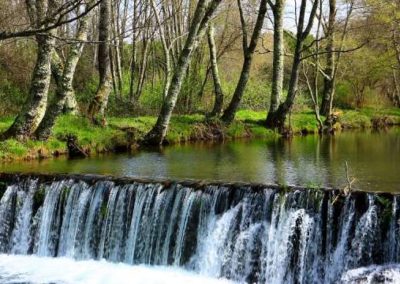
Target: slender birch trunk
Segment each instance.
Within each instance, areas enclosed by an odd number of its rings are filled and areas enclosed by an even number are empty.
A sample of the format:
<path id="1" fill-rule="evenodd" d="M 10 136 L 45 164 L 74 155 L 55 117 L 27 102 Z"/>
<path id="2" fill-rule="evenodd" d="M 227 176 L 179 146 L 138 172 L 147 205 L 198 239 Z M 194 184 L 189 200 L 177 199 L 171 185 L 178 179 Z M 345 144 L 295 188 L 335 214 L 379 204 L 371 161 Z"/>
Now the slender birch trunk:
<path id="1" fill-rule="evenodd" d="M 326 34 L 327 40 L 326 53 L 326 67 L 324 72 L 327 76 L 324 77 L 324 88 L 323 92 L 321 105 L 320 110 L 320 114 L 326 116 L 330 116 L 332 107 L 331 103 L 331 99 L 334 95 L 335 87 L 334 88 L 335 82 L 335 64 L 334 45 L 335 39 L 334 34 L 335 30 L 336 6 L 336 0 L 329 0 L 329 14 L 328 25 Z"/>
<path id="2" fill-rule="evenodd" d="M 133 0 L 133 7 L 132 34 L 132 55 L 130 67 L 130 84 L 129 95 L 130 101 L 134 103 L 135 97 L 135 93 L 134 89 L 135 83 L 136 70 L 137 66 L 136 67 L 137 55 L 137 31 L 136 27 L 137 23 L 137 0 Z"/>
<path id="3" fill-rule="evenodd" d="M 88 114 L 93 123 L 105 125 L 105 112 L 108 102 L 109 96 L 111 92 L 112 88 L 112 83 L 110 63 L 109 43 L 110 37 L 110 18 L 111 0 L 103 0 L 100 5 L 99 28 L 99 39 L 100 43 L 98 49 L 98 61 L 99 77 L 100 77 L 98 90 L 88 109 Z"/>
<path id="4" fill-rule="evenodd" d="M 244 62 L 243 62 L 241 74 L 231 101 L 229 105 L 225 110 L 221 118 L 224 123 L 229 124 L 233 122 L 237 110 L 240 104 L 242 98 L 249 78 L 252 62 L 253 57 L 257 44 L 259 36 L 261 32 L 263 26 L 264 20 L 267 10 L 267 0 L 261 0 L 257 18 L 255 26 L 249 44 L 247 44 L 247 32 L 246 26 L 243 19 L 243 14 L 241 10 L 241 0 L 238 0 L 238 3 L 242 20 L 243 42 Z"/>
<path id="5" fill-rule="evenodd" d="M 282 94 L 284 75 L 284 40 L 283 19 L 285 0 L 276 0 L 274 4 L 270 3 L 273 12 L 274 20 L 274 38 L 273 63 L 272 86 L 271 95 L 270 106 L 266 121 L 266 125 L 268 126 L 272 117 L 272 114 L 277 111 L 280 101 Z"/>
<path id="6" fill-rule="evenodd" d="M 148 53 L 150 45 L 149 43 L 149 39 L 148 38 L 143 40 L 143 46 L 141 62 L 138 79 L 137 87 L 136 89 L 134 101 L 138 101 L 142 95 L 144 83 L 145 81 L 147 68 L 148 58 Z"/>
<path id="7" fill-rule="evenodd" d="M 159 32 L 160 39 L 162 44 L 165 61 L 165 79 L 163 97 L 165 98 L 167 95 L 170 85 L 172 77 L 172 65 L 170 51 L 169 44 L 168 44 L 165 30 L 169 29 L 167 28 L 169 27 L 164 27 L 161 22 L 157 9 L 156 4 L 154 0 L 151 0 L 151 6 L 155 17 Z"/>
<path id="8" fill-rule="evenodd" d="M 84 42 L 87 41 L 88 35 L 88 26 L 90 18 L 87 16 L 80 20 L 76 36 L 76 42 L 71 45 L 64 67 L 55 50 L 53 53 L 52 67 L 57 87 L 54 101 L 47 109 L 43 119 L 35 133 L 36 137 L 40 140 L 47 140 L 52 133 L 52 129 L 58 116 L 62 113 L 65 108 L 69 108 L 71 110 L 76 109 L 76 104 L 75 95 L 73 87 L 73 81 L 77 64 L 78 64 L 80 58 L 84 47 Z"/>
<path id="9" fill-rule="evenodd" d="M 145 137 L 143 143 L 150 145 L 161 145 L 164 141 L 168 128 L 172 113 L 175 107 L 182 83 L 186 74 L 188 66 L 190 62 L 191 56 L 199 41 L 204 34 L 208 26 L 208 24 L 216 9 L 222 0 L 213 0 L 207 5 L 206 0 L 199 0 L 191 24 L 184 48 L 183 49 L 180 54 L 177 66 L 175 68 L 173 76 L 166 96 L 156 123 L 149 133 Z"/>
<path id="10" fill-rule="evenodd" d="M 320 0 L 314 0 L 314 2 L 306 25 L 305 21 L 307 0 L 302 0 L 301 3 L 297 29 L 296 44 L 294 53 L 291 73 L 287 97 L 283 103 L 281 103 L 276 111 L 270 113 L 269 127 L 273 128 L 277 128 L 282 131 L 284 130 L 285 120 L 291 109 L 294 103 L 298 90 L 298 84 L 301 64 L 304 44 L 304 42 L 310 33 L 314 20 L 318 6 Z"/>
<path id="11" fill-rule="evenodd" d="M 210 57 L 211 66 L 214 86 L 215 100 L 213 109 L 211 113 L 210 112 L 210 117 L 215 117 L 220 115 L 222 111 L 223 105 L 223 99 L 224 97 L 221 85 L 221 80 L 220 80 L 218 67 L 217 60 L 217 51 L 215 42 L 214 37 L 214 27 L 211 23 L 207 33 L 208 39 L 208 41 Z"/>

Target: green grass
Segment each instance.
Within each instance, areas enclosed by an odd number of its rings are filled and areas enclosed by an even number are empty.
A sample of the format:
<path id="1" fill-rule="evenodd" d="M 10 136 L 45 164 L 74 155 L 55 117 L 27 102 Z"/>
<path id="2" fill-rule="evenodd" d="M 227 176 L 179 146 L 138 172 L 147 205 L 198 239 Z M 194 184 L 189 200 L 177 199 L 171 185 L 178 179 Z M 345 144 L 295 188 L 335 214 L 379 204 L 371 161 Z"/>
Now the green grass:
<path id="1" fill-rule="evenodd" d="M 316 120 L 315 116 L 313 112 L 309 111 L 309 112 L 298 113 L 292 114 L 291 119 L 291 124 L 292 130 L 296 133 L 300 132 L 305 131 L 309 133 L 314 133 L 318 132 L 318 124 Z M 324 120 L 323 116 L 321 119 Z"/>
<path id="2" fill-rule="evenodd" d="M 390 120 L 392 124 L 396 124 L 396 125 L 400 124 L 400 108 L 378 109 L 368 108 L 364 108 L 359 110 L 351 110 L 339 111 L 339 122 L 343 127 L 348 128 L 368 128 L 372 127 L 371 119 L 386 117 Z"/>
<path id="3" fill-rule="evenodd" d="M 57 121 L 51 138 L 45 142 L 30 140 L 23 142 L 12 139 L 0 142 L 0 160 L 25 159 L 33 159 L 66 153 L 66 135 L 75 135 L 81 147 L 89 150 L 93 153 L 112 151 L 119 146 L 133 145 L 149 131 L 156 121 L 156 117 L 146 116 L 131 118 L 121 118 L 113 117 L 109 118 L 107 127 L 93 126 L 86 118 L 71 116 L 61 116 Z M 171 144 L 196 140 L 208 140 L 213 138 L 209 134 L 216 130 L 221 131 L 226 139 L 230 139 L 247 137 L 270 138 L 280 136 L 277 132 L 267 129 L 262 125 L 267 113 L 260 111 L 240 110 L 237 114 L 234 122 L 228 127 L 217 121 L 206 123 L 202 115 L 184 115 L 172 117 L 169 130 L 166 138 Z M 340 124 L 344 127 L 351 128 L 368 128 L 372 126 L 371 120 L 378 117 L 389 117 L 393 123 L 400 124 L 400 109 L 392 109 L 378 110 L 370 109 L 338 111 Z M 296 133 L 304 132 L 315 133 L 318 129 L 314 114 L 310 111 L 292 114 L 290 119 L 292 130 Z M 4 131 L 14 122 L 12 117 L 0 118 L 0 132 Z"/>

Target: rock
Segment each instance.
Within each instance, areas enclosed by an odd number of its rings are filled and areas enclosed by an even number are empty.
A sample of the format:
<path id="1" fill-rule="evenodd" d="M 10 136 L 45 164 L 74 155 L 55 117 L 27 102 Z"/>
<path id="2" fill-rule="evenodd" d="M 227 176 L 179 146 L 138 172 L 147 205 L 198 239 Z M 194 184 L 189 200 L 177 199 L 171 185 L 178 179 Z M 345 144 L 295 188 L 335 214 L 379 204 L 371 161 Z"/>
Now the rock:
<path id="1" fill-rule="evenodd" d="M 379 266 L 375 265 L 350 270 L 344 273 L 341 278 L 341 283 L 352 284 L 364 284 L 387 283 L 400 283 L 400 264 L 389 264 L 387 265 L 383 265 Z"/>

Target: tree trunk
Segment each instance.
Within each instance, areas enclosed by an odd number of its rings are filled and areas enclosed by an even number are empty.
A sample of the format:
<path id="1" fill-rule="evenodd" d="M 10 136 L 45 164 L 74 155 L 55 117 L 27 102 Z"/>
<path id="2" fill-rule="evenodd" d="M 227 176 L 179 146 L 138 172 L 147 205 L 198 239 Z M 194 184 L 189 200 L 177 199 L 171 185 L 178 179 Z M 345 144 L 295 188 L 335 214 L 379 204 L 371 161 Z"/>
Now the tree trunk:
<path id="1" fill-rule="evenodd" d="M 213 79 L 215 96 L 215 100 L 213 109 L 211 113 L 210 112 L 210 117 L 215 117 L 220 115 L 222 111 L 223 105 L 223 98 L 224 98 L 220 80 L 218 67 L 217 60 L 217 55 L 216 46 L 214 38 L 214 28 L 212 24 L 211 23 L 207 34 L 208 38 L 208 42 L 210 55 L 210 59 Z"/>
<path id="2" fill-rule="evenodd" d="M 35 133 L 37 138 L 41 140 L 47 140 L 51 134 L 53 127 L 58 116 L 65 110 L 69 112 L 76 110 L 77 106 L 73 85 L 73 81 L 76 68 L 84 47 L 84 43 L 87 39 L 88 35 L 88 24 L 89 18 L 87 17 L 82 18 L 80 22 L 76 37 L 76 42 L 71 45 L 65 65 L 62 70 L 62 63 L 56 52 L 54 51 L 52 66 L 53 72 L 57 86 L 54 102 L 47 109 L 44 117 Z"/>
<path id="3" fill-rule="evenodd" d="M 143 35 L 142 48 L 142 56 L 139 70 L 137 86 L 134 99 L 135 102 L 138 102 L 142 94 L 143 90 L 144 83 L 146 78 L 146 74 L 148 63 L 148 54 L 150 46 L 149 38 L 148 37 L 149 35 L 147 33 Z"/>
<path id="4" fill-rule="evenodd" d="M 392 101 L 395 106 L 400 107 L 400 86 L 399 81 L 397 77 L 396 70 L 394 69 L 393 68 L 392 73 L 394 87 L 394 91 L 392 97 Z"/>
<path id="5" fill-rule="evenodd" d="M 154 0 L 151 0 L 151 4 L 154 14 L 159 31 L 159 34 L 163 49 L 164 56 L 165 58 L 165 77 L 164 88 L 163 97 L 165 98 L 167 95 L 170 86 L 172 75 L 172 64 L 171 60 L 169 44 L 168 44 L 166 36 L 166 32 L 164 32 L 168 30 L 168 25 L 162 24 L 158 13 L 156 4 Z"/>
<path id="6" fill-rule="evenodd" d="M 99 39 L 98 56 L 99 82 L 99 86 L 97 92 L 88 109 L 88 114 L 93 123 L 105 125 L 105 111 L 108 103 L 108 99 L 111 92 L 112 87 L 112 83 L 110 61 L 109 43 L 110 37 L 110 16 L 111 0 L 103 0 L 100 5 L 99 28 Z"/>
<path id="7" fill-rule="evenodd" d="M 78 104 L 77 99 L 76 101 L 76 96 L 74 91 L 72 91 L 66 96 L 63 112 L 65 114 L 77 115 L 79 113 Z"/>
<path id="8" fill-rule="evenodd" d="M 199 0 L 195 11 L 184 47 L 180 54 L 177 66 L 175 68 L 173 76 L 166 96 L 156 123 L 149 133 L 145 137 L 143 143 L 149 145 L 161 145 L 164 141 L 168 128 L 171 116 L 175 106 L 181 88 L 182 82 L 185 76 L 193 51 L 196 47 L 200 39 L 204 34 L 210 20 L 219 4 L 222 0 L 212 0 L 209 5 L 206 5 L 207 0 Z"/>
<path id="9" fill-rule="evenodd" d="M 260 6 L 256 22 L 250 42 L 248 46 L 247 45 L 246 35 L 243 38 L 243 42 L 244 62 L 243 62 L 241 74 L 234 93 L 230 103 L 226 110 L 221 118 L 224 123 L 229 124 L 233 121 L 237 110 L 239 106 L 244 93 L 244 91 L 248 81 L 251 68 L 252 60 L 255 49 L 257 45 L 258 39 L 262 29 L 266 12 L 267 12 L 267 0 L 261 0 Z M 242 22 L 242 28 L 245 32 L 246 29 L 244 24 Z M 239 0 L 239 7 L 240 5 L 240 0 Z"/>
<path id="10" fill-rule="evenodd" d="M 29 93 L 29 97 L 23 109 L 9 129 L 3 134 L 4 138 L 9 138 L 14 137 L 19 140 L 23 140 L 29 138 L 34 133 L 41 121 L 45 113 L 46 107 L 47 105 L 48 93 L 51 77 L 51 56 L 55 41 L 54 37 L 50 36 L 56 32 L 51 30 L 49 34 L 45 34 L 37 35 L 36 37 L 38 45 L 36 65 L 34 69 Z"/>
<path id="11" fill-rule="evenodd" d="M 284 41 L 283 18 L 284 8 L 285 4 L 285 0 L 276 0 L 275 4 L 272 7 L 274 18 L 274 39 L 273 62 L 273 67 L 272 86 L 271 95 L 270 106 L 268 114 L 266 121 L 268 127 L 272 118 L 272 114 L 276 112 L 279 106 L 280 100 L 282 94 L 284 75 Z"/>
<path id="12" fill-rule="evenodd" d="M 134 89 L 136 72 L 137 65 L 136 67 L 137 55 L 137 32 L 136 28 L 137 20 L 137 0 L 133 0 L 133 7 L 132 34 L 132 55 L 130 69 L 130 82 L 129 97 L 131 102 L 134 102 L 135 94 Z"/>
<path id="13" fill-rule="evenodd" d="M 326 53 L 326 61 L 327 65 L 324 72 L 327 76 L 324 77 L 324 87 L 321 105 L 320 110 L 320 114 L 328 117 L 331 113 L 332 108 L 332 104 L 335 88 L 335 78 L 334 74 L 335 74 L 334 68 L 335 64 L 334 45 L 334 34 L 336 11 L 336 0 L 329 0 L 329 15 L 328 26 L 326 35 L 327 39 Z"/>
<path id="14" fill-rule="evenodd" d="M 289 85 L 288 93 L 286 99 L 283 103 L 279 105 L 278 109 L 274 112 L 270 112 L 269 116 L 271 121 L 266 125 L 270 126 L 268 127 L 277 128 L 283 131 L 286 118 L 290 110 L 294 103 L 295 97 L 297 93 L 298 89 L 298 83 L 300 71 L 301 61 L 300 56 L 301 58 L 301 51 L 303 47 L 303 43 L 301 40 L 297 40 L 296 49 L 294 55 L 293 63 Z"/>
<path id="15" fill-rule="evenodd" d="M 283 132 L 286 118 L 290 111 L 294 103 L 296 95 L 298 91 L 298 86 L 299 76 L 302 58 L 301 58 L 304 46 L 304 42 L 308 36 L 312 28 L 318 5 L 319 0 L 314 0 L 313 4 L 306 27 L 304 29 L 305 23 L 304 24 L 305 19 L 307 0 L 302 0 L 300 10 L 298 21 L 297 31 L 295 52 L 294 52 L 292 68 L 287 97 L 283 103 L 281 103 L 276 111 L 269 114 L 270 118 L 268 125 L 268 127 L 273 128 L 277 128 Z"/>

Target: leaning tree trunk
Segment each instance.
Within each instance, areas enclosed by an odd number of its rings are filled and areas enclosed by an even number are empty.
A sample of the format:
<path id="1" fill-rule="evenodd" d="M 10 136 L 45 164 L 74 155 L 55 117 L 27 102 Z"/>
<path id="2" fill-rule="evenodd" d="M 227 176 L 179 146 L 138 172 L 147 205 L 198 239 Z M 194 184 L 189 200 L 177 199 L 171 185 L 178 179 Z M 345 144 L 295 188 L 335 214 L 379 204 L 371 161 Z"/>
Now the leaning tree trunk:
<path id="1" fill-rule="evenodd" d="M 274 39 L 273 62 L 273 67 L 272 86 L 271 95 L 270 106 L 266 122 L 267 127 L 269 127 L 272 120 L 272 116 L 277 110 L 279 106 L 280 100 L 282 94 L 284 75 L 284 41 L 283 18 L 284 8 L 285 4 L 285 0 L 277 0 L 273 6 L 272 4 L 272 9 L 274 17 Z"/>
<path id="2" fill-rule="evenodd" d="M 105 111 L 108 103 L 108 99 L 112 89 L 112 82 L 110 60 L 109 44 L 110 36 L 110 18 L 111 0 L 103 0 L 100 5 L 99 30 L 99 37 L 98 58 L 99 80 L 99 86 L 97 92 L 88 109 L 88 114 L 93 123 L 105 125 Z"/>
<path id="3" fill-rule="evenodd" d="M 336 10 L 336 0 L 329 0 L 329 19 L 326 37 L 327 37 L 326 56 L 326 61 L 327 65 L 325 69 L 325 74 L 327 75 L 324 79 L 324 86 L 322 100 L 320 110 L 320 114 L 326 116 L 330 116 L 332 108 L 332 104 L 335 88 L 335 72 L 334 68 L 335 64 L 334 45 L 334 33 Z"/>
<path id="4" fill-rule="evenodd" d="M 215 100 L 213 109 L 211 113 L 210 112 L 210 117 L 215 117 L 220 115 L 222 111 L 223 105 L 223 99 L 224 97 L 221 85 L 217 61 L 217 55 L 216 46 L 214 38 L 214 28 L 212 24 L 211 24 L 208 30 L 207 37 L 208 35 L 208 41 L 210 56 L 211 67 L 213 79 L 215 96 Z"/>
<path id="5" fill-rule="evenodd" d="M 149 133 L 144 137 L 143 144 L 152 145 L 161 145 L 164 141 L 168 128 L 172 113 L 176 104 L 180 89 L 188 68 L 193 51 L 196 47 L 200 39 L 204 34 L 210 20 L 219 4 L 223 0 L 214 0 L 208 5 L 206 5 L 207 0 L 199 0 L 191 24 L 185 45 L 181 52 L 166 96 L 156 123 Z"/>
<path id="6" fill-rule="evenodd" d="M 41 140 L 47 140 L 51 134 L 53 127 L 58 116 L 67 108 L 72 112 L 76 107 L 75 95 L 73 87 L 73 81 L 76 68 L 84 47 L 84 43 L 87 39 L 88 35 L 88 24 L 89 18 L 86 17 L 81 19 L 77 33 L 76 42 L 71 47 L 65 64 L 62 68 L 62 63 L 55 50 L 54 52 L 52 68 L 57 86 L 55 98 L 53 103 L 48 108 L 43 119 L 35 133 L 36 137 Z"/>
<path id="7" fill-rule="evenodd" d="M 267 0 L 261 0 L 260 6 L 255 26 L 253 32 L 249 45 L 247 47 L 247 39 L 244 35 L 244 42 L 243 47 L 244 51 L 244 62 L 243 62 L 241 74 L 231 101 L 229 105 L 225 110 L 221 118 L 224 123 L 229 124 L 233 121 L 241 101 L 249 78 L 253 56 L 257 45 L 258 39 L 262 29 L 266 12 L 267 12 Z M 246 32 L 246 27 L 242 24 L 243 31 Z M 240 0 L 238 0 L 239 4 L 240 6 Z"/>
<path id="8" fill-rule="evenodd" d="M 36 37 L 38 45 L 36 65 L 34 69 L 29 93 L 29 97 L 23 109 L 9 129 L 3 134 L 4 139 L 13 137 L 19 140 L 23 140 L 29 138 L 34 133 L 41 121 L 45 113 L 46 107 L 47 105 L 48 93 L 51 77 L 51 56 L 55 41 L 54 37 L 51 35 L 55 32 L 53 30 L 48 34 L 37 35 Z"/>

